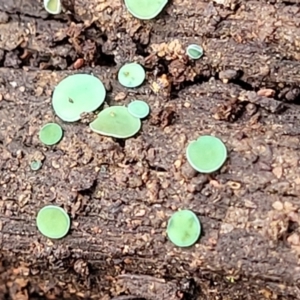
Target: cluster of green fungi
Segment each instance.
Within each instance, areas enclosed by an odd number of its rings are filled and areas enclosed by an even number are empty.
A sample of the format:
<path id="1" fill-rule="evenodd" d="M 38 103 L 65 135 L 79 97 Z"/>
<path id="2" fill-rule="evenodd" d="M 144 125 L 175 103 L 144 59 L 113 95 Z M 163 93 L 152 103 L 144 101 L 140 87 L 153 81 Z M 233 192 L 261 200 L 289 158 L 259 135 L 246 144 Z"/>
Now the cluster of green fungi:
<path id="1" fill-rule="evenodd" d="M 106 96 L 106 90 L 101 80 L 95 76 L 88 74 L 73 74 L 63 79 L 55 88 L 52 97 L 52 107 L 56 115 L 63 121 L 68 123 L 79 121 L 83 113 L 90 113 L 95 111 L 104 103 Z M 94 121 L 90 122 L 90 127 L 93 132 L 110 137 L 121 139 L 125 139 L 133 136 L 137 134 L 141 127 L 141 120 L 147 117 L 150 112 L 150 107 L 145 101 L 133 99 L 127 106 L 111 106 L 101 110 Z M 38 212 L 36 222 L 38 230 L 45 236 L 52 239 L 59 239 L 63 237 L 68 233 L 71 224 L 69 215 L 63 208 L 53 205 L 47 205 Z M 126 87 L 133 88 L 140 86 L 145 80 L 146 74 L 143 67 L 136 63 L 127 63 L 119 69 L 118 78 L 120 84 Z M 52 146 L 60 142 L 63 136 L 63 129 L 58 123 L 47 123 L 42 126 L 39 132 L 39 138 L 42 143 L 47 146 Z M 38 171 L 42 166 L 42 162 L 37 160 L 33 160 L 30 165 L 32 171 Z"/>
<path id="2" fill-rule="evenodd" d="M 82 114 L 94 112 L 104 103 L 106 96 L 106 90 L 100 79 L 90 74 L 74 74 L 65 78 L 55 87 L 52 98 L 52 106 L 56 115 L 64 122 L 75 122 L 81 119 Z M 145 101 L 133 99 L 128 106 L 111 106 L 101 110 L 98 114 L 96 119 L 89 124 L 91 130 L 96 133 L 120 139 L 130 138 L 137 134 L 141 127 L 141 120 L 147 117 L 150 112 L 150 107 Z M 223 142 L 217 137 L 205 135 L 189 143 L 186 152 L 187 160 L 192 168 L 201 173 L 210 174 L 220 169 L 227 159 L 227 149 Z M 196 214 L 192 210 L 184 209 L 176 212 L 168 219 L 167 234 L 170 241 L 178 247 L 189 247 L 196 243 L 201 235 L 201 224 Z M 64 237 L 68 232 L 71 224 L 69 215 L 63 208 L 53 205 L 47 205 L 38 212 L 36 221 L 39 231 L 45 236 L 52 239 L 58 239 Z M 168 0 L 123 0 L 129 13 L 136 18 L 143 20 L 149 20 L 158 16 L 167 4 Z M 121 85 L 128 88 L 136 88 L 144 82 L 146 76 L 144 68 L 139 63 L 127 63 L 120 68 L 118 74 L 118 80 Z M 62 138 L 64 129 L 57 123 L 47 123 L 40 128 L 39 139 L 46 146 L 56 145 Z M 44 0 L 44 8 L 51 14 L 58 14 L 62 12 L 61 0 Z M 191 44 L 186 49 L 186 55 L 194 61 L 204 56 L 202 47 L 196 44 Z M 42 166 L 41 161 L 32 161 L 30 166 L 33 171 L 39 170 Z"/>

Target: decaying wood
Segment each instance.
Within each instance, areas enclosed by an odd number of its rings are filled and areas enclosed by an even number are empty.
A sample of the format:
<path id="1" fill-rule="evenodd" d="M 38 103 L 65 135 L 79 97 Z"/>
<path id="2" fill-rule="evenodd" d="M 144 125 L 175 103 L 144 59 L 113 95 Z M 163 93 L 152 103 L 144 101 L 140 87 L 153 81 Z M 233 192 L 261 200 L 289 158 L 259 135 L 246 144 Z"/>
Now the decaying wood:
<path id="1" fill-rule="evenodd" d="M 172 1 L 158 19 L 145 22 L 139 21 L 128 15 L 122 1 L 69 1 L 65 15 L 48 18 L 39 2 L 33 0 L 0 2 L 0 167 L 0 238 L 2 252 L 0 272 L 0 296 L 16 299 L 36 299 L 40 296 L 50 299 L 100 299 L 104 300 L 147 299 L 300 299 L 300 264 L 299 201 L 300 191 L 299 148 L 299 66 L 299 7 L 295 1 Z M 77 70 L 99 76 L 108 91 L 107 104 L 125 105 L 135 98 L 146 100 L 152 108 L 150 117 L 143 121 L 142 130 L 135 138 L 119 141 L 92 133 L 84 120 L 76 124 L 62 123 L 54 114 L 51 107 L 51 93 L 59 80 Z M 185 151 L 187 144 L 203 133 L 220 136 L 228 148 L 229 158 L 220 172 L 208 176 L 194 173 L 186 162 Z M 188 249 L 177 248 L 168 241 L 165 233 L 167 221 L 172 213 L 181 208 L 192 209 L 200 218 L 204 232 L 200 242 Z M 65 208 L 73 219 L 70 235 L 59 241 L 50 241 L 40 235 L 35 227 L 35 215 L 39 208 L 52 202 Z M 130 60 L 141 62 L 147 68 L 147 79 L 144 85 L 134 90 L 126 90 L 117 83 L 116 76 L 119 66 Z M 65 133 L 63 140 L 53 148 L 41 147 L 37 134 L 40 126 L 49 121 L 61 123 Z M 201 60 L 191 62 L 185 55 L 185 46 L 192 42 L 202 44 L 206 53 Z M 30 160 L 37 155 L 43 159 L 43 168 L 34 174 L 29 167 Z"/>

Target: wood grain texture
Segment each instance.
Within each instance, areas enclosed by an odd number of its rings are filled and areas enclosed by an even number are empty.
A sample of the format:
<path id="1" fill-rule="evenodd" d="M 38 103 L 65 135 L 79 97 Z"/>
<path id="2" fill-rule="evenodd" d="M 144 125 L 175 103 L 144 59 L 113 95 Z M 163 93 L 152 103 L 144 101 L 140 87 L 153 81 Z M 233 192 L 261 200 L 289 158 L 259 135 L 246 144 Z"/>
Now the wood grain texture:
<path id="1" fill-rule="evenodd" d="M 157 20 L 145 22 L 137 21 L 127 13 L 121 1 L 77 1 L 68 3 L 68 14 L 48 18 L 37 1 L 0 2 L 0 168 L 0 236 L 2 263 L 0 270 L 0 295 L 14 299 L 37 299 L 38 295 L 55 299 L 175 299 L 300 299 L 299 281 L 300 267 L 299 204 L 300 189 L 299 152 L 299 61 L 298 2 L 276 1 L 225 1 L 222 5 L 205 1 L 173 1 Z M 75 72 L 92 73 L 103 81 L 108 92 L 107 105 L 126 105 L 133 99 L 146 100 L 151 108 L 151 116 L 143 122 L 141 133 L 131 139 L 119 141 L 92 133 L 85 120 L 75 124 L 62 123 L 54 114 L 51 105 L 51 93 L 61 79 Z M 195 174 L 186 162 L 185 151 L 188 143 L 204 133 L 219 136 L 228 147 L 229 159 L 220 171 L 210 176 Z M 166 223 L 172 213 L 181 208 L 191 209 L 199 216 L 205 233 L 194 247 L 183 249 L 174 247 L 166 237 Z M 72 219 L 71 234 L 59 241 L 50 241 L 40 235 L 34 225 L 37 210 L 50 202 L 65 207 Z M 133 59 L 144 65 L 147 72 L 147 79 L 144 85 L 132 91 L 121 87 L 115 79 L 120 65 Z M 51 148 L 43 147 L 38 140 L 39 127 L 50 121 L 61 123 L 65 133 L 62 142 Z M 206 53 L 201 60 L 192 62 L 183 54 L 188 43 L 200 43 Z M 35 156 L 43 157 L 43 168 L 38 172 L 31 172 L 29 164 Z M 82 69 L 74 70 L 79 57 L 85 62 Z"/>

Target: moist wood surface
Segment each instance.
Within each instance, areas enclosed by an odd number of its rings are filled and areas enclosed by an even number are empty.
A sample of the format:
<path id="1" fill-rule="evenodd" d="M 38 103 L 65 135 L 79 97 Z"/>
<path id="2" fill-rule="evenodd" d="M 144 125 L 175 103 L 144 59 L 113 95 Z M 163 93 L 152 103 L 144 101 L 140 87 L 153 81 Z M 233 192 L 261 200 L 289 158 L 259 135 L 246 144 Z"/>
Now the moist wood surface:
<path id="1" fill-rule="evenodd" d="M 171 299 L 299 299 L 300 263 L 299 208 L 300 204 L 299 135 L 299 43 L 299 1 L 172 1 L 157 19 L 144 22 L 135 19 L 127 13 L 122 1 L 65 1 L 66 12 L 59 16 L 47 16 L 40 2 L 32 0 L 7 2 L 0 0 L 0 167 L 0 240 L 1 244 L 0 299 L 100 299 L 104 300 Z M 92 113 L 75 124 L 62 123 L 54 114 L 51 107 L 52 90 L 62 78 L 75 72 L 91 73 L 101 78 L 108 92 L 105 105 L 126 105 L 133 99 L 146 100 L 151 108 L 151 115 L 142 123 L 142 129 L 136 137 L 121 141 L 97 135 L 89 130 L 87 123 L 95 117 Z M 221 170 L 209 176 L 194 173 L 186 162 L 185 151 L 188 143 L 203 134 L 212 134 L 221 138 L 228 148 L 229 159 Z M 180 208 L 191 209 L 200 217 L 204 232 L 200 242 L 188 249 L 175 248 L 167 239 L 165 231 L 168 218 Z M 35 218 L 37 211 L 49 202 L 64 207 L 73 219 L 70 234 L 60 241 L 49 241 L 37 232 Z M 128 61 L 138 61 L 147 71 L 147 81 L 139 88 L 130 91 L 117 84 L 116 75 L 120 66 Z M 64 129 L 64 138 L 56 147 L 43 147 L 38 139 L 39 128 L 48 121 L 58 122 Z M 185 47 L 191 43 L 203 45 L 205 56 L 193 63 L 185 55 Z M 29 162 L 36 157 L 43 158 L 43 168 L 37 172 L 30 171 Z"/>

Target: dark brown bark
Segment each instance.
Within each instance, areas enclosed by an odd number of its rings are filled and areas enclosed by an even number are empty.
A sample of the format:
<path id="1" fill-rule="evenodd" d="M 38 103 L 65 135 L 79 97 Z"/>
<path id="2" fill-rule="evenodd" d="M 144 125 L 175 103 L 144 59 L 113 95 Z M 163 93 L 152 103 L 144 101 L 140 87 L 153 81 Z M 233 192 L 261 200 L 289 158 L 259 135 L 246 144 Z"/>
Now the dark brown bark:
<path id="1" fill-rule="evenodd" d="M 299 56 L 299 7 L 291 1 L 274 1 L 272 5 L 264 1 L 229 1 L 221 5 L 211 2 L 174 1 L 157 20 L 142 22 L 129 17 L 120 1 L 75 1 L 68 6 L 73 11 L 49 19 L 37 1 L 0 1 L 0 129 L 0 229 L 2 256 L 0 294 L 11 299 L 37 299 L 44 296 L 53 299 L 148 299 L 300 299 L 299 282 L 300 278 L 299 201 L 300 190 L 299 151 Z M 86 62 L 81 72 L 90 72 L 102 79 L 108 92 L 107 103 L 125 105 L 135 98 L 147 100 L 152 109 L 150 117 L 145 121 L 138 136 L 123 142 L 100 136 L 89 131 L 86 123 L 63 124 L 54 116 L 51 106 L 51 93 L 56 84 L 65 76 L 74 72 L 79 58 Z M 213 134 L 222 138 L 228 148 L 229 158 L 221 171 L 210 176 L 193 173 L 184 158 L 187 143 L 202 134 Z M 200 218 L 205 233 L 198 243 L 189 249 L 176 248 L 167 240 L 165 232 L 167 220 L 172 213 L 181 208 L 192 209 Z M 69 236 L 59 241 L 50 241 L 40 235 L 35 227 L 35 216 L 39 208 L 50 203 L 62 205 L 72 217 L 72 226 Z M 142 63 L 148 71 L 146 84 L 134 91 L 129 91 L 117 84 L 116 75 L 120 65 L 133 59 Z M 61 123 L 66 133 L 61 143 L 52 148 L 42 147 L 37 136 L 40 126 L 49 120 Z M 185 46 L 193 42 L 202 44 L 206 53 L 201 60 L 191 63 L 184 54 Z M 44 155 L 44 167 L 35 174 L 29 169 L 29 162 L 34 155 Z"/>

